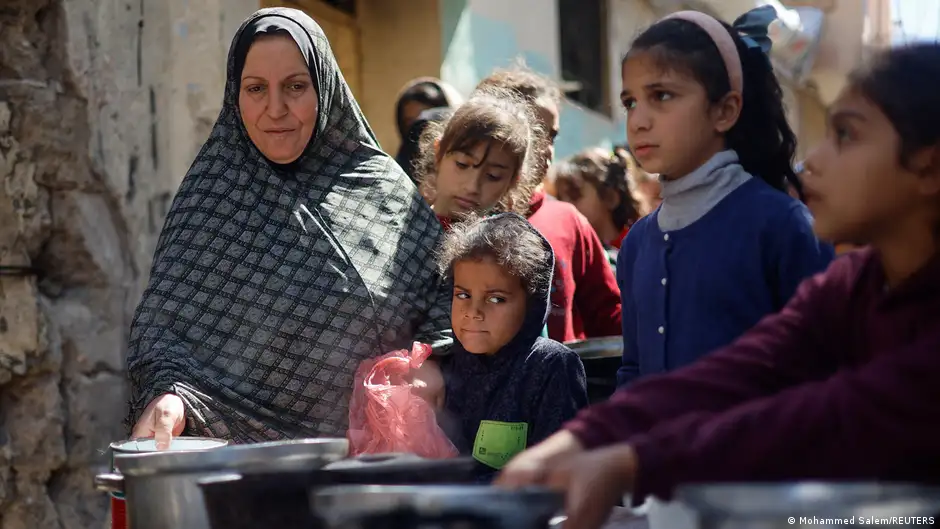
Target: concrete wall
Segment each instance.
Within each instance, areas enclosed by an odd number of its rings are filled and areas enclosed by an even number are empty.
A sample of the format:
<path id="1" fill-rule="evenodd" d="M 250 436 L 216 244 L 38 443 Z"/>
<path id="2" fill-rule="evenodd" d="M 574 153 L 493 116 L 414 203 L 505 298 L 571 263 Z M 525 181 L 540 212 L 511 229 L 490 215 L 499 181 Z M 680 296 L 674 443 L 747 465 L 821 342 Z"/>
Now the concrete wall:
<path id="1" fill-rule="evenodd" d="M 423 76 L 439 77 L 442 58 L 439 0 L 359 0 L 357 18 L 361 37 L 361 67 L 362 85 L 357 98 L 383 149 L 394 155 L 400 143 L 395 116 L 398 89 L 412 79 Z"/>
<path id="2" fill-rule="evenodd" d="M 558 80 L 560 73 L 559 40 L 557 14 L 554 1 L 541 0 L 440 0 L 443 54 L 442 77 L 453 84 L 464 94 L 469 93 L 478 82 L 496 68 L 509 66 L 520 57 L 533 69 Z M 561 113 L 561 132 L 556 145 L 556 156 L 563 157 L 593 145 L 608 145 L 625 140 L 624 114 L 616 109 L 607 116 L 567 101 Z M 619 100 L 620 84 L 620 60 L 637 30 L 652 21 L 652 14 L 644 2 L 636 0 L 609 0 L 609 36 L 610 100 L 615 103 Z"/>
<path id="3" fill-rule="evenodd" d="M 9 529 L 102 527 L 106 516 L 107 496 L 91 490 L 92 474 L 106 462 L 108 444 L 127 435 L 121 424 L 125 409 L 124 354 L 130 318 L 148 274 L 153 247 L 171 197 L 218 112 L 221 102 L 225 53 L 235 27 L 257 4 L 243 0 L 171 0 L 164 2 L 101 0 L 6 0 L 0 12 L 0 187 L 0 265 L 33 266 L 38 274 L 30 277 L 0 277 L 0 528 Z"/>

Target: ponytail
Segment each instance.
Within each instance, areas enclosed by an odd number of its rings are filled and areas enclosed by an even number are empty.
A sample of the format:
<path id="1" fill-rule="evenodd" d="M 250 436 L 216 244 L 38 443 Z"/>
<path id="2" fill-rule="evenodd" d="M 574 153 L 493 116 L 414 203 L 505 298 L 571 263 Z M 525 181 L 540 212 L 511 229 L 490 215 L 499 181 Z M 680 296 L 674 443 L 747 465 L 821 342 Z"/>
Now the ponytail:
<path id="1" fill-rule="evenodd" d="M 741 56 L 744 81 L 743 102 L 741 112 L 737 122 L 726 134 L 727 146 L 737 152 L 742 166 L 748 173 L 761 178 L 773 187 L 786 192 L 788 183 L 799 189 L 799 182 L 793 170 L 793 161 L 796 150 L 796 137 L 788 122 L 783 100 L 782 89 L 773 71 L 769 58 L 758 48 L 746 48 L 740 38 L 736 39 Z"/>

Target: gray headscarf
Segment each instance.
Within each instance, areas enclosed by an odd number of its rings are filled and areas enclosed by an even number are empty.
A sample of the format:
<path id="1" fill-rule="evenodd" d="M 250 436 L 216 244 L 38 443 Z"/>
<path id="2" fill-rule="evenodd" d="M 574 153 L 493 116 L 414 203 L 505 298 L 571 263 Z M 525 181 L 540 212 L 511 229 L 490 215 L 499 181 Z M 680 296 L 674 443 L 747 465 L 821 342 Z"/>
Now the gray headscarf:
<path id="1" fill-rule="evenodd" d="M 130 334 L 128 366 L 132 392 L 128 422 L 133 425 L 149 401 L 166 392 L 180 395 L 187 405 L 187 433 L 228 438 L 243 442 L 345 433 L 354 370 L 361 360 L 410 345 L 413 338 L 445 349 L 452 341 L 449 321 L 450 287 L 436 275 L 432 254 L 443 232 L 437 220 L 400 167 L 379 149 L 372 132 L 340 72 L 324 32 L 310 17 L 295 9 L 261 9 L 246 20 L 236 35 L 229 53 L 223 109 L 209 137 L 179 188 L 159 240 L 149 283 L 135 315 Z M 318 93 L 319 111 L 314 136 L 301 158 L 286 166 L 272 164 L 253 146 L 241 122 L 237 105 L 246 30 L 256 34 L 280 31 L 290 35 L 304 53 Z"/>

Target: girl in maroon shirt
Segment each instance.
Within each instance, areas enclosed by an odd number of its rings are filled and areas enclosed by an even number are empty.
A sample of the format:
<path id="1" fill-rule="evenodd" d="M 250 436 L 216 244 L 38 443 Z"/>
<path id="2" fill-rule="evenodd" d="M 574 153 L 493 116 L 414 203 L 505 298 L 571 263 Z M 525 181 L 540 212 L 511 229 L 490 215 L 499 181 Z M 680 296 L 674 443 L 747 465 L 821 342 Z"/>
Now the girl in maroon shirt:
<path id="1" fill-rule="evenodd" d="M 803 178 L 805 199 L 814 216 L 817 235 L 832 242 L 862 242 L 869 246 L 839 258 L 825 272 L 805 281 L 782 311 L 767 317 L 735 342 L 682 369 L 646 379 L 615 394 L 609 401 L 586 409 L 557 434 L 514 459 L 498 479 L 503 486 L 545 484 L 567 491 L 567 529 L 596 528 L 602 524 L 612 506 L 628 491 L 638 503 L 650 494 L 668 499 L 677 484 L 693 482 L 825 480 L 899 480 L 940 482 L 940 406 L 940 172 L 940 44 L 924 43 L 886 50 L 868 67 L 853 74 L 847 87 L 829 110 L 827 137 L 808 157 Z"/>

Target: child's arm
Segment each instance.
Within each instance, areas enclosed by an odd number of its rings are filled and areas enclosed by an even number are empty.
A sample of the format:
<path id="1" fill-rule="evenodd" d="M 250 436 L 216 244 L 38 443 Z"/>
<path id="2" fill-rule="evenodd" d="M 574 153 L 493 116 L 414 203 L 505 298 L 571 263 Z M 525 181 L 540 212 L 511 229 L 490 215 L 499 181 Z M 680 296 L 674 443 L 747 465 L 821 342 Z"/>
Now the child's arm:
<path id="1" fill-rule="evenodd" d="M 767 398 L 749 401 L 722 413 L 698 413 L 684 416 L 631 439 L 639 463 L 635 497 L 648 494 L 666 495 L 677 483 L 694 481 L 833 480 L 908 479 L 929 474 L 930 468 L 918 468 L 928 461 L 935 461 L 937 448 L 940 444 L 940 395 L 940 329 L 933 329 L 930 335 L 916 344 L 881 353 L 872 361 L 856 369 L 844 369 L 827 379 L 802 384 Z"/>
<path id="2" fill-rule="evenodd" d="M 774 275 L 770 280 L 777 303 L 776 308 L 781 308 L 790 300 L 800 283 L 807 278 L 826 269 L 834 258 L 835 254 L 833 246 L 818 239 L 814 233 L 810 213 L 802 203 L 796 201 L 781 216 L 772 220 L 769 224 L 769 239 L 762 245 L 766 249 L 766 268 Z"/>
<path id="3" fill-rule="evenodd" d="M 544 368 L 549 371 L 546 381 L 538 392 L 538 400 L 534 403 L 527 446 L 533 446 L 561 429 L 564 423 L 574 418 L 578 411 L 588 405 L 585 370 L 581 361 L 577 354 L 565 348 L 562 354 L 553 354 Z M 562 344 L 552 343 L 556 347 L 563 348 Z"/>
<path id="4" fill-rule="evenodd" d="M 853 273 L 861 256 L 836 261 L 827 273 L 818 275 L 803 283 L 792 300 L 781 312 L 766 317 L 732 344 L 706 356 L 689 366 L 663 375 L 650 376 L 616 393 L 606 402 L 595 405 L 582 412 L 565 427 L 574 433 L 587 449 L 619 442 L 623 442 L 664 422 L 694 412 L 721 412 L 747 401 L 772 394 L 792 385 L 831 374 L 835 367 L 834 355 L 838 353 L 821 345 L 827 342 L 823 334 L 844 326 L 840 318 L 850 317 L 847 310 L 849 283 L 844 277 Z"/>

